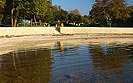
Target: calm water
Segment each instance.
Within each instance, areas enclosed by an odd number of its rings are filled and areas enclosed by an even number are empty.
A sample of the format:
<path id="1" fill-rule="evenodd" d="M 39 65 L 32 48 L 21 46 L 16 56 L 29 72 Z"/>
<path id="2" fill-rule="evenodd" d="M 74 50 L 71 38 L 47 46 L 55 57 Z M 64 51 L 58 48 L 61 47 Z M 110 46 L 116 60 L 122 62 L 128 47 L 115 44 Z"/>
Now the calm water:
<path id="1" fill-rule="evenodd" d="M 120 43 L 109 43 L 111 44 L 103 43 L 87 43 L 87 42 L 76 44 L 78 45 L 73 45 L 68 43 L 66 44 L 61 42 L 57 42 L 55 45 L 50 47 L 50 49 L 46 47 L 30 49 L 23 49 L 12 52 L 6 54 L 0 55 L 0 83 L 104 83 L 133 83 L 133 42 L 132 44 Z"/>

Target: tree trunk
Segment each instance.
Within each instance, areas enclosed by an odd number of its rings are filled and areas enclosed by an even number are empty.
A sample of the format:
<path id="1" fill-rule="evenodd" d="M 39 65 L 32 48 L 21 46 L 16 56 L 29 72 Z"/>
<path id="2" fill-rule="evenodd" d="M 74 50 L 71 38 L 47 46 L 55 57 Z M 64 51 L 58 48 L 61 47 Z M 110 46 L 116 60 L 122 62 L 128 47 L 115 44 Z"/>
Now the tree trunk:
<path id="1" fill-rule="evenodd" d="M 16 66 L 15 55 L 15 53 L 13 53 L 13 55 L 12 60 L 13 58 L 12 62 L 13 60 L 13 64 L 15 71 L 17 69 Z"/>
<path id="2" fill-rule="evenodd" d="M 32 17 L 31 20 L 30 24 L 32 27 L 32 19 L 33 21 Z"/>
<path id="3" fill-rule="evenodd" d="M 19 11 L 16 11 L 16 13 L 14 21 L 14 27 L 16 27 L 17 17 L 18 17 Z"/>
<path id="4" fill-rule="evenodd" d="M 13 17 L 14 9 L 12 7 L 11 12 L 11 24 L 12 28 L 14 23 L 13 22 Z"/>
<path id="5" fill-rule="evenodd" d="M 37 26 L 37 23 L 35 15 L 34 14 L 35 26 Z"/>

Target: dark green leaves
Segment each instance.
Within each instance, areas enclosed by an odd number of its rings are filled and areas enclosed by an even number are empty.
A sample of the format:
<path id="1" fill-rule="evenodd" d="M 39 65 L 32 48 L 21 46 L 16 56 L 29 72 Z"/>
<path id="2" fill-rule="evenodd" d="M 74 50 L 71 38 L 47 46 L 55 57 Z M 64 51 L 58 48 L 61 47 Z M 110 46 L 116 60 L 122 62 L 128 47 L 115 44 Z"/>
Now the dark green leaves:
<path id="1" fill-rule="evenodd" d="M 90 10 L 90 15 L 92 22 L 95 22 L 101 24 L 101 26 L 105 26 L 109 25 L 113 23 L 113 20 L 124 20 L 130 17 L 129 13 L 130 13 L 127 9 L 127 7 L 125 1 L 126 0 L 96 0 L 96 2 L 93 6 L 91 12 Z"/>

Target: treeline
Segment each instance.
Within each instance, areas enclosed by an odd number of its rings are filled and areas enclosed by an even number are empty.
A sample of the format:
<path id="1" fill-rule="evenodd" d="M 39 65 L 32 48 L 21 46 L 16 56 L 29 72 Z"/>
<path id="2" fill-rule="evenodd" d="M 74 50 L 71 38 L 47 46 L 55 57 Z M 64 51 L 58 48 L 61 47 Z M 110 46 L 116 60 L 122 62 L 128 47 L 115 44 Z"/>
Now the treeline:
<path id="1" fill-rule="evenodd" d="M 90 14 L 91 24 L 98 24 L 100 26 L 118 26 L 123 27 L 121 26 L 133 27 L 133 6 L 127 7 L 127 3 L 126 0 L 96 0 L 94 6 L 93 4 L 92 11 L 91 9 L 89 16 Z"/>
<path id="2" fill-rule="evenodd" d="M 52 4 L 52 0 L 2 0 L 1 5 L 1 10 L 0 19 L 1 19 L 3 24 L 11 24 L 11 26 L 17 26 L 17 23 L 21 21 L 23 20 L 21 19 L 25 19 L 30 20 L 31 23 L 30 23 L 32 27 L 32 22 L 35 22 L 35 26 L 37 26 L 37 23 L 42 24 L 40 23 L 46 22 L 52 24 L 64 23 L 64 24 L 69 23 L 71 22 L 77 24 L 75 23 L 79 23 L 83 22 L 87 24 L 88 22 L 89 24 L 89 20 L 88 16 L 81 16 L 81 15 L 77 9 L 73 10 L 69 12 L 65 10 L 62 9 L 61 6 L 56 6 L 58 5 L 53 6 Z"/>
<path id="3" fill-rule="evenodd" d="M 85 26 L 123 26 L 132 27 L 133 25 L 133 6 L 127 7 L 125 0 L 96 0 L 95 4 L 93 5 L 92 9 L 89 14 L 90 15 L 81 16 L 80 12 L 76 9 L 68 12 L 68 11 L 62 9 L 61 6 L 56 6 L 58 5 L 53 6 L 52 4 L 52 0 L 1 0 L 0 3 L 0 19 L 1 23 L 0 24 L 6 24 L 4 25 L 10 24 L 8 25 L 16 27 L 18 23 L 25 19 L 28 20 L 30 20 L 30 26 L 32 26 L 34 21 L 34 23 L 36 27 L 38 23 L 40 25 L 45 22 L 47 23 L 54 24 L 63 23 L 68 25 L 69 23 L 73 23 L 74 25 L 79 24 L 79 23 L 84 25 Z"/>

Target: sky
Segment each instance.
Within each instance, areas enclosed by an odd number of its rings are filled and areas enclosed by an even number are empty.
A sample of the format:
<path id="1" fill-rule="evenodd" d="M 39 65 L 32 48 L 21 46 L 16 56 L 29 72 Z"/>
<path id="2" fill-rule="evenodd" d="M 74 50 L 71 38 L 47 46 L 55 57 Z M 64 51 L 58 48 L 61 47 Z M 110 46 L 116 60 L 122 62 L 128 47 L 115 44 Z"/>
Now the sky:
<path id="1" fill-rule="evenodd" d="M 81 15 L 88 15 L 90 10 L 91 10 L 92 6 L 95 2 L 95 0 L 52 0 L 53 5 L 60 5 L 62 9 L 69 11 L 76 9 L 78 9 L 79 10 Z M 133 5 L 133 0 L 126 0 L 129 2 L 127 2 L 129 6 Z"/>

